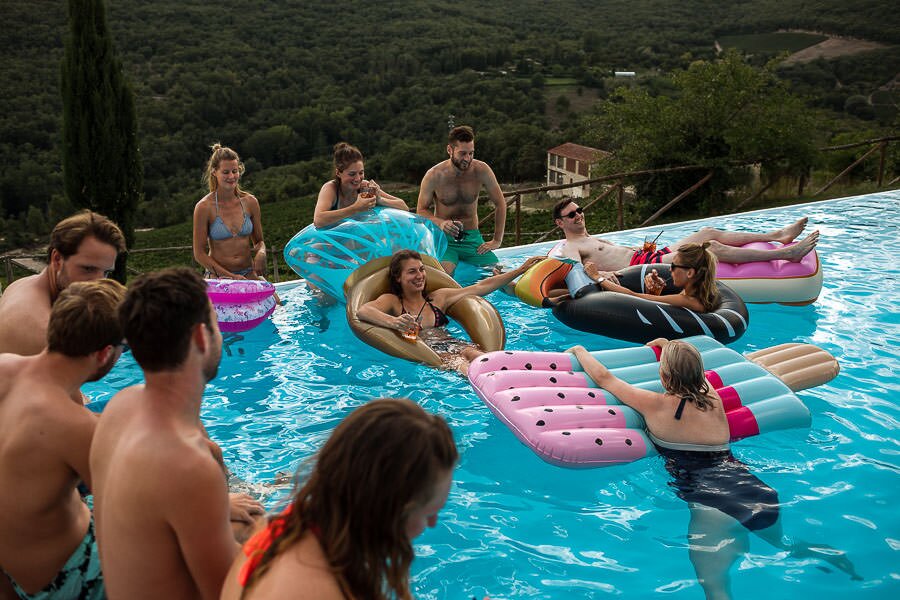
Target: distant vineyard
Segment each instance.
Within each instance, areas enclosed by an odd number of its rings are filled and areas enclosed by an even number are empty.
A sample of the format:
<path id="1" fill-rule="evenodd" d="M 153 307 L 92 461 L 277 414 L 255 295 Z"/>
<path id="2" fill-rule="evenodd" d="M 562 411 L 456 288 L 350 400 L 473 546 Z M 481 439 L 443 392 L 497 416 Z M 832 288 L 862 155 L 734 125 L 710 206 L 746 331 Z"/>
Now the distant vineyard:
<path id="1" fill-rule="evenodd" d="M 723 48 L 734 48 L 744 52 L 755 53 L 763 53 L 796 52 L 826 40 L 827 36 L 817 34 L 793 32 L 779 32 L 775 33 L 723 36 L 718 39 L 719 45 Z"/>

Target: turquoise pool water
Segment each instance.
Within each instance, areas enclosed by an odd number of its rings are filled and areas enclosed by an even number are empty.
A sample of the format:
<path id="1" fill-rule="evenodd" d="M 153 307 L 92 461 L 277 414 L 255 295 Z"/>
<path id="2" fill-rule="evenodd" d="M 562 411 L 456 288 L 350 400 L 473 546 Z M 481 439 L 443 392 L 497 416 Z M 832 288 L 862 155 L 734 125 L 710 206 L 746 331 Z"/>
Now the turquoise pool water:
<path id="1" fill-rule="evenodd" d="M 491 414 L 461 377 L 389 357 L 359 342 L 348 330 L 342 306 L 319 308 L 303 287 L 283 291 L 287 306 L 254 331 L 228 339 L 218 378 L 207 388 L 203 416 L 212 437 L 222 445 L 229 466 L 247 481 L 263 482 L 307 459 L 349 411 L 374 396 L 407 396 L 445 417 L 452 426 L 462 455 L 450 497 L 436 527 L 417 539 L 413 589 L 417 598 L 583 598 L 632 597 L 703 598 L 687 553 L 688 508 L 667 485 L 668 477 L 659 458 L 604 469 L 570 470 L 548 465 L 526 448 Z M 859 583 L 819 561 L 793 558 L 752 537 L 750 552 L 731 570 L 735 598 L 851 597 L 856 598 L 900 597 L 900 483 L 898 385 L 900 333 L 898 270 L 888 258 L 900 234 L 896 212 L 900 192 L 889 192 L 665 226 L 661 242 L 672 242 L 703 225 L 767 231 L 806 214 L 823 235 L 818 249 L 825 269 L 825 286 L 819 300 L 812 306 L 750 305 L 750 328 L 732 348 L 746 352 L 789 341 L 815 343 L 838 357 L 843 371 L 832 383 L 799 394 L 812 412 L 812 428 L 764 435 L 734 444 L 734 454 L 780 494 L 785 534 L 845 550 L 865 579 Z M 621 347 L 621 342 L 568 329 L 543 310 L 532 309 L 499 292 L 489 297 L 504 317 L 511 349 L 559 350 L 580 343 L 591 349 Z M 110 375 L 88 391 L 100 401 L 122 387 L 140 381 L 140 372 L 127 354 Z M 503 259 L 511 264 L 550 247 L 504 249 Z M 624 244 L 643 240 L 643 229 L 604 236 Z"/>

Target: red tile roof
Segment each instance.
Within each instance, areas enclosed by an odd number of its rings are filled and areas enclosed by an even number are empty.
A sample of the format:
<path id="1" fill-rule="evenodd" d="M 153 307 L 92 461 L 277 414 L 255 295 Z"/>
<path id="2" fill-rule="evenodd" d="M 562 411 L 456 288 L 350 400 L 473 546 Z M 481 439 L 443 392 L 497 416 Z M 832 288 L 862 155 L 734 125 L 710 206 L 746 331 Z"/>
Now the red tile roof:
<path id="1" fill-rule="evenodd" d="M 603 150 L 568 142 L 547 150 L 547 152 L 553 154 L 589 163 L 597 161 L 601 157 L 611 154 Z"/>

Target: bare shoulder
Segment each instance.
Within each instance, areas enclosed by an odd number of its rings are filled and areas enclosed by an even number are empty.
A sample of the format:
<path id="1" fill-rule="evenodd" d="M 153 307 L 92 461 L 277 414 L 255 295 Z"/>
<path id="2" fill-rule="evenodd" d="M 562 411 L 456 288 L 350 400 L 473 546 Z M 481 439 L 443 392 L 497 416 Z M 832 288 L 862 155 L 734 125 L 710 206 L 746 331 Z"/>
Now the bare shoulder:
<path id="1" fill-rule="evenodd" d="M 401 305 L 400 299 L 394 293 L 384 293 L 374 300 L 373 304 L 382 310 L 391 314 L 399 313 Z"/>
<path id="2" fill-rule="evenodd" d="M 426 173 L 423 182 L 430 179 L 432 180 L 436 179 L 439 180 L 446 176 L 448 172 L 452 169 L 451 164 L 449 160 L 444 160 L 430 168 Z"/>
<path id="3" fill-rule="evenodd" d="M 259 208 L 259 202 L 257 198 L 252 194 L 246 193 L 241 199 L 244 201 L 245 205 L 249 205 L 251 207 Z"/>
<path id="4" fill-rule="evenodd" d="M 258 582 L 245 597 L 251 600 L 266 598 L 293 598 L 299 600 L 341 600 L 345 598 L 335 575 L 331 572 L 320 546 L 311 535 L 307 534 L 298 542 L 289 548 L 276 558 L 265 577 L 260 578 Z"/>
<path id="5" fill-rule="evenodd" d="M 49 294 L 40 275 L 35 275 L 13 282 L 0 297 L 0 352 L 13 352 L 17 354 L 31 355 L 39 353 L 46 345 L 46 331 L 51 308 Z"/>
<path id="6" fill-rule="evenodd" d="M 0 298 L 0 306 L 4 306 L 20 304 L 24 302 L 34 301 L 38 295 L 40 290 L 45 287 L 42 283 L 42 273 L 18 279 L 8 285 Z M 49 296 L 47 296 L 44 303 L 49 306 Z"/>
<path id="7" fill-rule="evenodd" d="M 492 169 L 486 162 L 476 159 L 474 159 L 472 163 L 475 172 L 481 177 L 494 177 L 494 173 Z"/>
<path id="8" fill-rule="evenodd" d="M 202 212 L 202 211 L 211 210 L 213 203 L 213 194 L 211 191 L 210 193 L 201 198 L 195 205 L 195 213 L 199 211 Z"/>

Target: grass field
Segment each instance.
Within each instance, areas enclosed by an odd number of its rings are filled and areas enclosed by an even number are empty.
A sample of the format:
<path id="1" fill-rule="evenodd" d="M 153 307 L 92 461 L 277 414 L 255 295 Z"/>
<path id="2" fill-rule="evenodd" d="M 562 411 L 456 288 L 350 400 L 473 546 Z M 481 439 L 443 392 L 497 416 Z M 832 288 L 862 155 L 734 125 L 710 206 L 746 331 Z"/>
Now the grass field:
<path id="1" fill-rule="evenodd" d="M 826 40 L 827 36 L 817 34 L 794 32 L 776 32 L 776 33 L 724 36 L 718 39 L 718 43 L 724 48 L 735 48 L 741 51 L 751 53 L 763 53 L 796 52 Z"/>
<path id="2" fill-rule="evenodd" d="M 544 80 L 544 86 L 571 86 L 577 84 L 577 79 L 573 78 L 563 77 L 549 77 Z"/>

